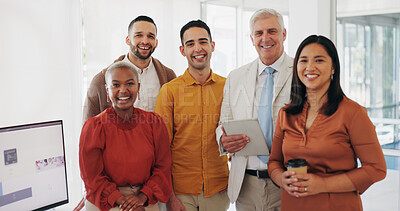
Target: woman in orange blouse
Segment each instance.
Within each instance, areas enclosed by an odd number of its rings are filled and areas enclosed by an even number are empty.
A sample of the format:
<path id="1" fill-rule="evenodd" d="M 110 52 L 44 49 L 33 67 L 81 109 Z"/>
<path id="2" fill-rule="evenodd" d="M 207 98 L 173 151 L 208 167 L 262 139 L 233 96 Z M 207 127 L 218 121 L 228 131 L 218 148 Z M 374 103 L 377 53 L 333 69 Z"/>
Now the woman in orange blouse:
<path id="1" fill-rule="evenodd" d="M 278 116 L 268 168 L 269 173 L 273 181 L 283 189 L 282 193 L 281 210 L 288 210 L 347 210 L 351 211 L 362 210 L 360 195 L 375 182 L 383 179 L 386 175 L 386 166 L 383 154 L 375 132 L 374 126 L 369 119 L 365 108 L 345 96 L 340 86 L 340 66 L 337 52 L 333 43 L 327 37 L 312 35 L 305 39 L 300 45 L 295 55 L 293 70 L 293 77 L 290 104 L 281 109 Z M 306 159 L 308 163 L 308 173 L 296 175 L 294 171 L 287 171 L 284 166 L 287 161 L 296 158 Z M 357 157 L 360 161 L 362 166 L 357 167 Z"/>
<path id="2" fill-rule="evenodd" d="M 171 176 L 171 159 L 167 129 L 161 117 L 153 112 L 146 112 L 133 106 L 139 90 L 138 74 L 131 64 L 122 61 L 111 64 L 106 73 L 106 85 L 107 97 L 113 105 L 98 115 L 87 120 L 82 129 L 79 148 L 79 158 L 81 174 L 87 193 L 85 205 L 87 211 L 144 211 L 153 211 L 159 209 L 156 203 L 160 201 L 164 203 L 168 200 L 172 191 Z"/>

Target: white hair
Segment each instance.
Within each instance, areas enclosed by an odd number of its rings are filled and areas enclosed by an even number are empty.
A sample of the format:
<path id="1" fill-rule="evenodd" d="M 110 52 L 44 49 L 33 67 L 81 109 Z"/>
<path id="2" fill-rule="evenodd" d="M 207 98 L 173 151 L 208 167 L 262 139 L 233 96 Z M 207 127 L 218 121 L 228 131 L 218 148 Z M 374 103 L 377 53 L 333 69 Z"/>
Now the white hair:
<path id="1" fill-rule="evenodd" d="M 114 63 L 108 67 L 106 72 L 105 75 L 106 81 L 107 83 L 107 79 L 112 70 L 119 68 L 127 68 L 133 72 L 136 77 L 136 82 L 138 82 L 138 73 L 134 66 L 128 62 L 124 61 L 119 61 Z"/>
<path id="2" fill-rule="evenodd" d="M 281 14 L 275 10 L 270 8 L 262 8 L 264 9 L 260 9 L 255 12 L 250 19 L 249 23 L 250 27 L 251 35 L 253 32 L 254 24 L 258 19 L 263 18 L 267 18 L 273 16 L 277 17 L 279 25 L 281 26 L 281 31 L 283 31 L 285 27 L 284 28 L 284 23 L 283 18 Z"/>

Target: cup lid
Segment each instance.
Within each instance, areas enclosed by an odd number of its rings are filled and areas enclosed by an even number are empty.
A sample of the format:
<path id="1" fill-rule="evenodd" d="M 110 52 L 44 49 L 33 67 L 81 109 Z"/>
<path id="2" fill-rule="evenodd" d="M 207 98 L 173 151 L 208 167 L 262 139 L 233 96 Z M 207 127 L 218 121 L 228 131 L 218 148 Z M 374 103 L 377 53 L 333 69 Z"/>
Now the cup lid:
<path id="1" fill-rule="evenodd" d="M 308 163 L 307 163 L 305 159 L 293 159 L 289 160 L 286 164 L 286 167 L 290 167 L 294 168 L 298 167 L 307 166 Z"/>

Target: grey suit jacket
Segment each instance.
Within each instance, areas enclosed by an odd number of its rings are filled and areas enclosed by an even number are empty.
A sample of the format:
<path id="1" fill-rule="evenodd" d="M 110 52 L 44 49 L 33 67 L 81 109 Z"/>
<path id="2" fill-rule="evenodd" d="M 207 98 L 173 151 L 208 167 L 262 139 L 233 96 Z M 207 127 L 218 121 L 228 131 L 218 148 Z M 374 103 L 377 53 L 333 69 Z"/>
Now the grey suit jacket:
<path id="1" fill-rule="evenodd" d="M 216 135 L 221 155 L 227 154 L 220 143 L 220 138 L 222 134 L 221 123 L 230 120 L 236 120 L 254 118 L 258 118 L 253 115 L 253 108 L 255 93 L 255 88 L 258 69 L 258 58 L 252 62 L 230 72 L 225 84 L 219 124 L 216 130 Z M 290 99 L 290 94 L 292 75 L 293 58 L 284 53 L 284 59 L 281 66 L 278 70 L 279 74 L 275 87 L 273 102 L 273 114 L 274 126 L 275 126 L 278 113 L 281 107 L 288 103 Z M 248 156 L 235 156 L 233 153 L 231 164 L 228 187 L 228 192 L 227 192 L 231 202 L 235 202 L 237 200 L 242 184 L 247 164 Z"/>

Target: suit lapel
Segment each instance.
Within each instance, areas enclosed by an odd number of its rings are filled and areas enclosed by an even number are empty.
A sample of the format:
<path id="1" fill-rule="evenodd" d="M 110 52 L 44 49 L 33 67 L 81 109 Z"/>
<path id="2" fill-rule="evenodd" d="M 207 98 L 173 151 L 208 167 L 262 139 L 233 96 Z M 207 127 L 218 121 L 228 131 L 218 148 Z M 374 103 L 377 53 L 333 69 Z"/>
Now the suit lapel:
<path id="1" fill-rule="evenodd" d="M 249 65 L 245 76 L 245 88 L 251 108 L 252 109 L 246 109 L 248 113 L 247 114 L 247 118 L 253 118 L 254 101 L 255 95 L 255 86 L 257 77 L 258 69 L 258 61 L 256 58 L 256 60 L 252 62 L 250 66 Z"/>
<path id="2" fill-rule="evenodd" d="M 285 53 L 284 58 L 284 62 L 283 62 L 280 70 L 279 75 L 276 86 L 275 87 L 275 91 L 273 101 L 274 102 L 277 96 L 278 96 L 285 84 L 291 76 L 292 75 L 292 71 L 291 70 L 293 65 L 291 60 Z"/>

